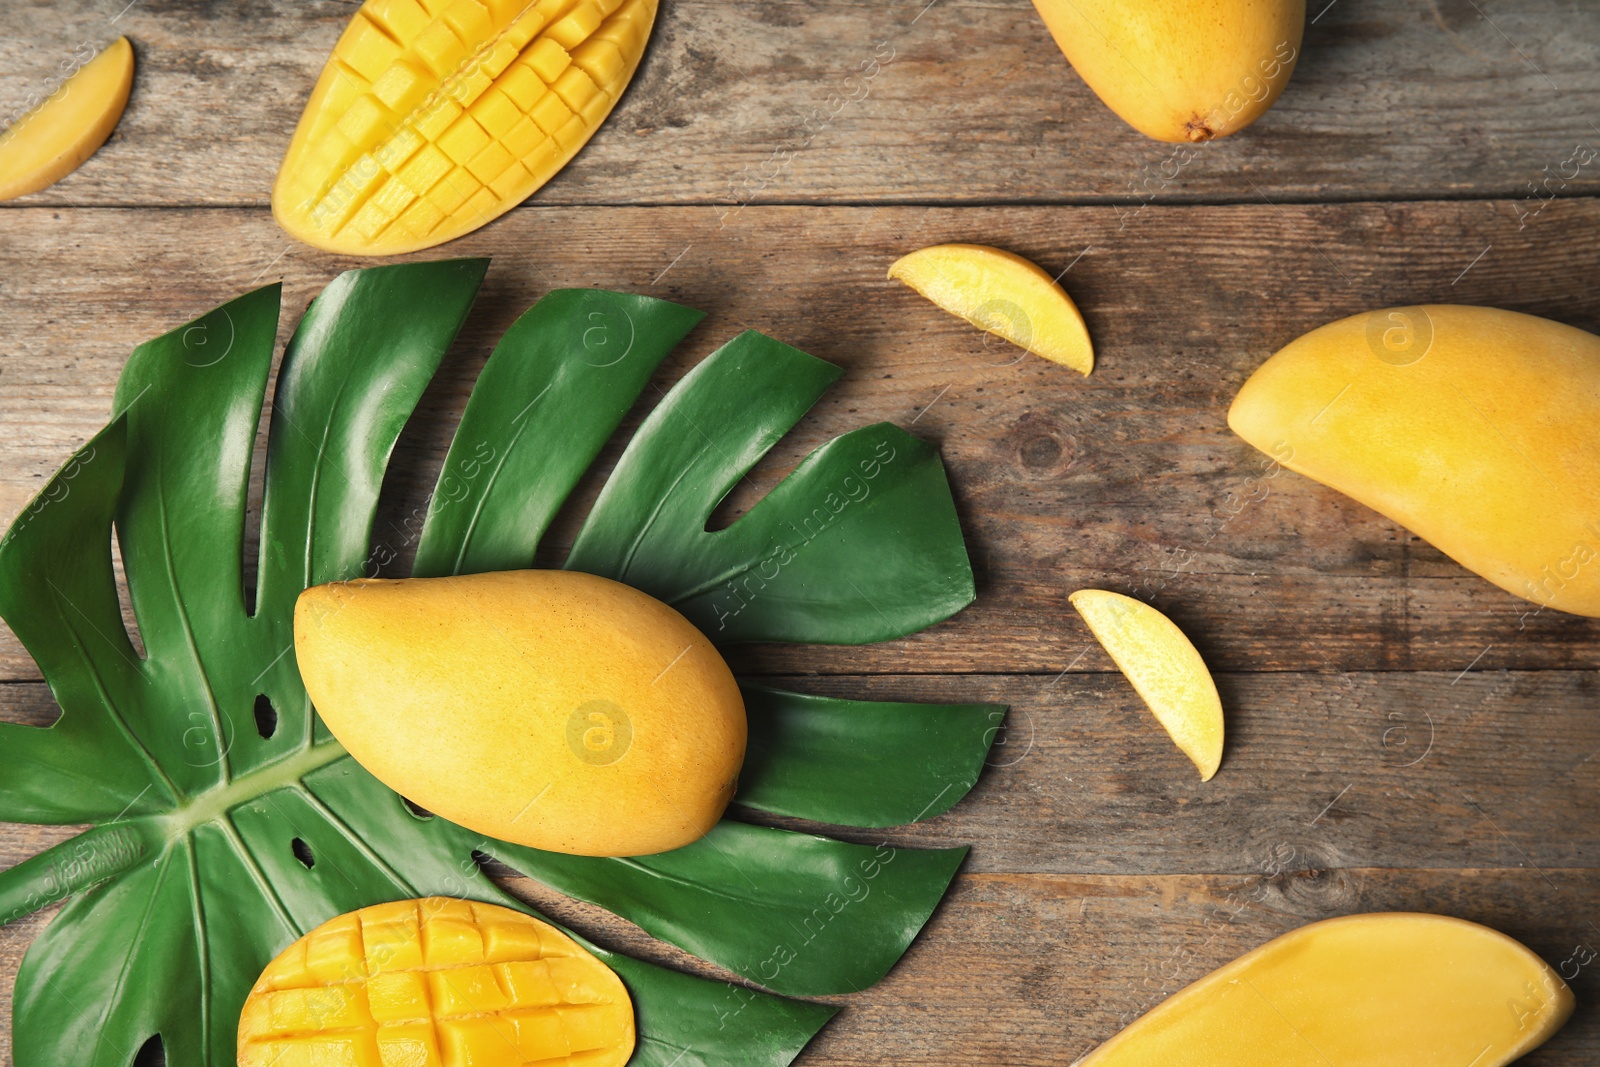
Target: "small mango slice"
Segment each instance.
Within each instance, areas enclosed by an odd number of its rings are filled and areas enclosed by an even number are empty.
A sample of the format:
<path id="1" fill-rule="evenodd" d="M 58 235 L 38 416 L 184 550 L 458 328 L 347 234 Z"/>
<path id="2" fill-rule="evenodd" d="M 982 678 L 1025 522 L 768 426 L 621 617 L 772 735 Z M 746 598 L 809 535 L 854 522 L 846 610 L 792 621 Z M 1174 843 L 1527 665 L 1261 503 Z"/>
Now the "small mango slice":
<path id="1" fill-rule="evenodd" d="M 240 1018 L 237 1046 L 238 1067 L 517 1067 L 532 1062 L 585 1067 L 623 1067 L 636 1045 L 633 1006 L 623 983 L 603 962 L 553 926 L 509 908 L 442 896 L 373 905 L 331 919 L 291 944 L 265 968 L 246 999 Z"/>
<path id="2" fill-rule="evenodd" d="M 126 38 L 122 36 L 66 80 L 46 101 L 0 133 L 0 202 L 45 189 L 77 169 L 107 140 L 123 114 L 131 90 L 134 67 L 134 52 Z"/>
<path id="3" fill-rule="evenodd" d="M 1413 913 L 1371 913 L 1316 922 L 1275 939 L 1174 994 L 1082 1060 L 1076 1067 L 1170 1067 L 1177 1064 L 1225 1064 L 1231 1067 L 1502 1067 L 1546 1041 L 1573 1012 L 1573 995 L 1552 969 L 1519 942 L 1484 926 L 1444 916 Z"/>
<path id="4" fill-rule="evenodd" d="M 1304 334 L 1267 360 L 1245 383 L 1228 412 L 1228 424 L 1240 437 L 1293 470 L 1338 490 L 1404 526 L 1472 571 L 1513 594 L 1564 612 L 1600 618 L 1600 336 L 1563 324 L 1498 308 L 1429 305 L 1383 309 L 1342 319 Z"/>
<path id="5" fill-rule="evenodd" d="M 1048 273 L 1025 258 L 997 248 L 971 244 L 945 244 L 920 249 L 899 259 L 889 268 L 888 277 L 903 282 L 941 308 L 1025 350 L 1088 375 L 1094 366 L 1094 353 L 1086 326 L 1077 306 Z"/>
<path id="6" fill-rule="evenodd" d="M 1068 599 L 1179 749 L 1197 766 L 1203 782 L 1212 779 L 1220 764 L 1224 737 L 1223 712 L 1215 684 L 1199 653 L 1180 629 L 1163 614 L 1142 601 L 1109 591 L 1088 589 L 1075 592 Z"/>
<path id="7" fill-rule="evenodd" d="M 393 255 L 425 248 L 462 236 L 513 208 L 556 174 L 600 127 L 632 78 L 654 25 L 656 0 L 368 0 L 352 18 L 316 84 L 281 166 L 273 192 L 273 213 L 287 233 L 318 248 L 354 255 Z"/>

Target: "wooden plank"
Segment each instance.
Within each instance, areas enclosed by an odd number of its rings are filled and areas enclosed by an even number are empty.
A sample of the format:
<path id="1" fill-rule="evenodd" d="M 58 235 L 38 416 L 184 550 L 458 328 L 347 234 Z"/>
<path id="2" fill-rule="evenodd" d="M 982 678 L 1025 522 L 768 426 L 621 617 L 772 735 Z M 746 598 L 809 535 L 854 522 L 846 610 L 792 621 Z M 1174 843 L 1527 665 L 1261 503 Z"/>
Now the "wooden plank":
<path id="1" fill-rule="evenodd" d="M 473 378 L 499 332 L 549 287 L 595 285 L 664 295 L 711 312 L 708 320 L 667 363 L 648 399 L 737 329 L 753 326 L 845 367 L 845 378 L 733 494 L 723 514 L 736 516 L 811 450 L 838 433 L 881 419 L 901 423 L 942 446 L 978 572 L 978 603 L 932 632 L 872 649 L 762 647 L 737 654 L 742 668 L 774 673 L 951 672 L 1061 672 L 1088 640 L 1065 595 L 1085 585 L 1134 590 L 1175 616 L 1217 669 L 1286 671 L 1571 669 L 1600 667 L 1600 623 L 1542 611 L 1489 585 L 1375 513 L 1297 475 L 1264 476 L 1265 459 L 1226 430 L 1225 410 L 1239 384 L 1271 351 L 1316 325 L 1375 306 L 1442 301 L 1494 304 L 1600 329 L 1590 245 L 1552 237 L 1595 230 L 1600 202 L 1562 201 L 1522 233 L 1498 226 L 1504 203 L 1410 203 L 1152 208 L 1129 225 L 1117 208 L 1030 207 L 985 209 L 750 207 L 721 227 L 713 208 L 521 210 L 447 251 L 498 256 L 469 327 L 400 443 L 375 536 L 404 558 L 412 546 L 404 519 L 421 511 Z M 127 351 L 253 285 L 281 276 L 287 288 L 285 328 L 336 270 L 357 264 L 289 243 L 260 210 L 13 210 L 0 249 L 0 517 L 13 517 L 61 461 L 102 424 Z M 1082 305 L 1100 355 L 1089 380 L 990 341 L 882 276 L 889 261 L 913 246 L 970 238 L 1010 247 L 1058 271 Z M 590 478 L 554 534 L 543 562 L 555 562 L 600 482 Z M 0 644 L 4 678 L 38 678 L 26 656 L 8 636 Z M 1096 651 L 1078 666 L 1107 667 Z"/>
<path id="2" fill-rule="evenodd" d="M 1494 672 L 1455 675 L 1400 672 L 1348 675 L 1265 673 L 1218 675 L 1229 732 L 1222 769 L 1204 784 L 1118 674 L 1073 672 L 1062 676 L 859 676 L 776 680 L 789 688 L 863 699 L 994 702 L 1011 707 L 980 779 L 968 798 L 944 816 L 893 832 L 896 843 L 930 847 L 977 844 L 967 869 L 977 872 L 1150 874 L 1239 873 L 1264 842 L 1285 843 L 1313 865 L 1433 868 L 1584 865 L 1600 854 L 1600 717 L 1594 714 L 1596 682 L 1591 672 Z M 42 684 L 0 685 L 0 716 L 46 722 L 54 709 Z M 15 862 L 53 842 L 38 828 L 0 826 L 0 865 Z M 881 831 L 827 828 L 745 812 L 740 817 L 874 843 Z M 967 783 L 929 779 L 928 801 Z"/>
<path id="3" fill-rule="evenodd" d="M 1553 197 L 1600 190 L 1600 135 L 1587 106 L 1600 84 L 1600 8 L 1557 0 L 1312 5 L 1301 66 L 1277 107 L 1247 133 L 1192 152 L 1146 140 L 1110 113 L 1074 74 L 1028 4 L 961 0 L 765 0 L 756 4 L 677 0 L 664 6 L 644 67 L 616 115 L 568 170 L 537 196 L 536 203 L 726 203 L 884 200 L 1110 202 L 1495 196 L 1517 201 L 1499 208 L 1511 222 Z M 309 91 L 353 5 L 334 1 L 233 0 L 196 6 L 117 0 L 73 0 L 55 5 L 11 4 L 0 10 L 0 115 L 7 118 L 31 96 L 50 90 L 78 50 L 126 32 L 135 43 L 141 63 L 132 103 L 114 139 L 86 168 L 30 202 L 52 204 L 265 204 L 276 169 Z"/>
<path id="4" fill-rule="evenodd" d="M 964 875 L 900 965 L 881 983 L 853 997 L 829 998 L 844 1006 L 800 1060 L 809 1067 L 866 1067 L 887 1062 L 932 1067 L 961 1063 L 1000 1063 L 1022 1067 L 1059 1067 L 1082 1055 L 1170 993 L 1273 937 L 1316 919 L 1370 911 L 1413 910 L 1436 912 L 1478 921 L 1515 936 L 1571 977 L 1579 1005 L 1572 1021 L 1543 1048 L 1518 1063 L 1526 1067 L 1600 1063 L 1600 1010 L 1595 1009 L 1599 963 L 1578 966 L 1600 943 L 1593 921 L 1600 910 L 1594 869 L 1521 869 L 1397 870 L 1305 868 L 1294 855 L 1265 845 L 1244 875 Z M 605 946 L 721 979 L 729 976 L 650 939 L 620 920 L 556 899 L 527 878 L 505 879 L 508 888 Z M 11 988 L 20 957 L 48 917 L 42 914 L 0 929 L 0 1057 L 9 1062 Z"/>

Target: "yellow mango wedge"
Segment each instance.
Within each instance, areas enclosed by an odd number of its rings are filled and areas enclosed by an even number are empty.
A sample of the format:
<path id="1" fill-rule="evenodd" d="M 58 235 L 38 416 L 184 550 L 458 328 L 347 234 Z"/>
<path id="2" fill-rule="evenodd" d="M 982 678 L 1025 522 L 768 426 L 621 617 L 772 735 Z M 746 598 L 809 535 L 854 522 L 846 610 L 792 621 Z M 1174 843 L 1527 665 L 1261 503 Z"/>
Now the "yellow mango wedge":
<path id="1" fill-rule="evenodd" d="M 107 140 L 123 114 L 131 90 L 134 67 L 134 52 L 126 38 L 120 38 L 71 76 L 46 101 L 0 133 L 0 202 L 45 189 L 77 169 Z"/>
<path id="2" fill-rule="evenodd" d="M 1222 706 L 1213 679 L 1193 644 L 1172 621 L 1145 602 L 1109 591 L 1085 589 L 1073 593 L 1068 599 L 1179 749 L 1193 761 L 1204 782 L 1212 779 L 1220 764 L 1225 736 Z"/>
<path id="3" fill-rule="evenodd" d="M 1262 365 L 1240 389 L 1227 418 L 1235 433 L 1290 468 L 1338 490 L 1406 527 L 1472 571 L 1519 597 L 1566 612 L 1600 617 L 1600 336 L 1536 317 L 1492 308 L 1433 305 L 1375 311 L 1331 323 L 1294 340 Z"/>
<path id="4" fill-rule="evenodd" d="M 1267 112 L 1287 84 L 1299 55 L 1305 20 L 1305 0 L 1033 0 L 1059 48 L 1088 86 L 1121 118 L 1143 134 L 1160 141 L 1198 143 L 1237 132 Z"/>
<path id="5" fill-rule="evenodd" d="M 395 791 L 427 809 L 482 834 L 550 851 L 601 856 L 653 854 L 690 844 L 715 826 L 735 791 L 748 735 L 741 690 L 715 647 L 679 613 L 644 593 L 603 577 L 558 570 L 522 570 L 456 577 L 341 582 L 312 587 L 299 596 L 294 617 L 295 655 L 307 692 L 326 726 L 364 768 Z"/>
<path id="6" fill-rule="evenodd" d="M 1023 257 L 992 247 L 970 244 L 946 244 L 920 249 L 897 260 L 889 269 L 888 278 L 902 281 L 942 309 L 1025 350 L 1088 375 L 1093 368 L 1094 356 L 1087 328 L 1075 304 L 1047 272 Z"/>
<path id="7" fill-rule="evenodd" d="M 317 83 L 280 168 L 272 199 L 275 217 L 289 234 L 320 249 L 355 255 L 392 255 L 423 249 L 462 236 L 518 205 L 565 166 L 608 116 L 638 67 L 655 18 L 658 0 L 366 0 L 351 20 Z"/>
<path id="8" fill-rule="evenodd" d="M 1574 1007 L 1571 991 L 1546 964 L 1521 944 L 1489 928 L 1449 917 L 1411 913 L 1375 913 L 1325 920 L 1281 936 L 1179 991 L 1077 1063 L 1076 1067 L 1329 1067 L 1502 1067 L 1543 1043 L 1565 1022 Z"/>
<path id="9" fill-rule="evenodd" d="M 335 917 L 293 942 L 265 968 L 246 999 L 238 1024 L 238 1067 L 521 1067 L 528 1063 L 623 1067 L 634 1050 L 636 1034 L 633 1006 L 623 983 L 604 963 L 561 931 L 525 913 L 497 905 L 440 897 L 377 904 Z"/>

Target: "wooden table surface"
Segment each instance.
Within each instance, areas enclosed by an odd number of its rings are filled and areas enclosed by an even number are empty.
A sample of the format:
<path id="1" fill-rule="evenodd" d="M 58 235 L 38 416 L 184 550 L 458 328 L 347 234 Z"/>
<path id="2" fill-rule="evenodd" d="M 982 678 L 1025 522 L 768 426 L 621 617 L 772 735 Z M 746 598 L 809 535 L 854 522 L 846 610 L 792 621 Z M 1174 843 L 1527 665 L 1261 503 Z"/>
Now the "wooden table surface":
<path id="1" fill-rule="evenodd" d="M 752 474 L 763 492 L 821 441 L 859 424 L 892 419 L 942 447 L 978 574 L 978 601 L 952 621 L 909 639 L 873 647 L 736 649 L 736 667 L 807 691 L 884 698 L 1005 701 L 1014 709 L 990 769 L 951 814 L 886 835 L 895 843 L 974 846 L 948 898 L 902 964 L 880 985 L 855 996 L 801 1057 L 807 1065 L 1068 1064 L 1168 993 L 1271 937 L 1316 918 L 1381 908 L 1446 912 L 1504 929 L 1575 979 L 1577 1015 L 1529 1064 L 1600 1065 L 1599 962 L 1577 966 L 1600 946 L 1600 622 L 1534 610 L 1363 507 L 1292 473 L 1265 478 L 1258 454 L 1226 430 L 1224 411 L 1243 379 L 1273 351 L 1311 327 L 1372 307 L 1430 302 L 1494 304 L 1599 331 L 1600 5 L 1577 0 L 1313 0 L 1302 64 L 1278 105 L 1244 134 L 1179 154 L 1126 128 L 1078 81 L 1024 0 L 669 0 L 635 84 L 591 145 L 532 201 L 441 253 L 496 257 L 472 322 L 403 437 L 381 507 L 380 527 L 422 503 L 477 369 L 510 319 L 550 288 L 588 284 L 667 296 L 711 313 L 659 375 L 665 385 L 740 327 L 753 326 L 846 368 L 844 380 Z M 283 279 L 290 318 L 337 271 L 357 264 L 288 240 L 266 210 L 271 179 L 308 90 L 353 4 L 326 0 L 13 0 L 0 11 L 0 115 L 8 115 L 80 46 L 130 36 L 140 65 L 130 107 L 112 140 L 75 176 L 0 210 L 0 518 L 10 520 L 69 453 L 105 421 L 117 373 L 131 347 L 262 281 Z M 990 341 L 883 277 L 898 254 L 949 239 L 999 244 L 1064 274 L 1095 339 L 1099 365 L 1088 380 Z M 1137 591 L 1180 622 L 1216 671 L 1229 722 L 1223 770 L 1203 786 L 1066 604 L 1086 585 Z M 707 970 L 625 925 L 514 878 L 512 887 L 606 945 Z M 0 640 L 0 700 L 7 718 L 48 723 L 53 705 L 32 661 L 7 632 Z M 0 930 L 0 1007 L 8 1017 L 11 977 L 43 914 Z M 0 865 L 15 863 L 66 831 L 2 827 Z"/>

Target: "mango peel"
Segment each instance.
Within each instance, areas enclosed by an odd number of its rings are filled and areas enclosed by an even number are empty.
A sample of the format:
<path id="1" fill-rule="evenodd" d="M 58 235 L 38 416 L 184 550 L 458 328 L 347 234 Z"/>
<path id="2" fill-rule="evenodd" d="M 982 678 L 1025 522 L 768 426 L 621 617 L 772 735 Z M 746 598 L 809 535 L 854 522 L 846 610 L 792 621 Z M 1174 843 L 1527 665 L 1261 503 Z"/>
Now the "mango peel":
<path id="1" fill-rule="evenodd" d="M 1306 16 L 1304 0 L 1033 0 L 1055 42 L 1084 81 L 1109 108 L 1138 131 L 1161 142 L 1198 143 L 1235 133 L 1259 119 L 1275 102 L 1289 81 L 1299 54 Z"/>
<path id="2" fill-rule="evenodd" d="M 1172 995 L 1082 1060 L 1075 1067 L 1160 1067 L 1201 1062 L 1239 1067 L 1325 1067 L 1329 1064 L 1429 1067 L 1502 1067 L 1543 1043 L 1564 1024 L 1574 1008 L 1571 991 L 1550 967 L 1517 941 L 1481 925 L 1444 916 L 1412 913 L 1371 913 L 1316 922 L 1275 939 Z"/>
<path id="3" fill-rule="evenodd" d="M 1545 606 L 1585 616 L 1600 616 L 1600 336 L 1530 315 L 1484 307 L 1431 305 L 1381 310 L 1349 317 L 1313 330 L 1287 345 L 1251 375 L 1233 402 L 1227 419 L 1234 432 L 1291 469 L 1330 486 L 1399 523 L 1477 574 L 1518 596 Z"/>
<path id="4" fill-rule="evenodd" d="M 300 595 L 295 612 L 295 653 L 305 687 L 327 728 L 372 775 L 420 806 L 488 836 L 551 851 L 598 856 L 649 855 L 690 844 L 717 824 L 735 789 L 748 735 L 742 696 L 730 671 L 710 641 L 672 608 L 629 586 L 578 571 L 526 570 L 441 578 L 354 581 L 313 587 Z"/>

